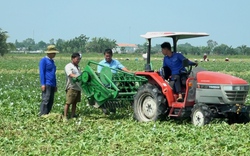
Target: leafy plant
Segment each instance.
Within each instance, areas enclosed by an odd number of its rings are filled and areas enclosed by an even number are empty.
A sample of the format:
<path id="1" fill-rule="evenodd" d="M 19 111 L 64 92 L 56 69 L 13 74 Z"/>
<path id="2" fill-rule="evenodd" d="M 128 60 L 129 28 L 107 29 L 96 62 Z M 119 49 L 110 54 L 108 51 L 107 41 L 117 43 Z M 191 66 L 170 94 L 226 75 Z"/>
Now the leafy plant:
<path id="1" fill-rule="evenodd" d="M 77 105 L 78 118 L 69 120 L 64 123 L 61 117 L 65 101 L 65 95 L 64 88 L 65 82 L 64 67 L 70 60 L 70 56 L 58 54 L 55 59 L 57 67 L 58 91 L 55 96 L 55 102 L 51 114 L 43 117 L 38 117 L 39 106 L 41 99 L 41 95 L 38 68 L 38 63 L 42 55 L 7 55 L 0 59 L 0 112 L 1 116 L 0 121 L 0 155 L 186 155 L 228 155 L 250 155 L 249 124 L 240 124 L 228 125 L 224 120 L 215 120 L 210 124 L 203 127 L 196 127 L 191 124 L 189 120 L 172 120 L 144 123 L 137 122 L 133 118 L 133 113 L 131 107 L 118 109 L 117 114 L 108 116 L 104 115 L 101 110 L 88 106 L 84 94 L 82 97 L 82 102 Z M 199 65 L 209 70 L 218 71 L 231 74 L 242 78 L 250 82 L 249 71 L 248 72 L 249 62 L 247 58 L 240 62 L 237 58 L 225 63 L 223 59 L 219 59 L 215 62 L 201 62 Z M 141 59 L 137 60 L 133 58 L 141 56 L 115 55 L 119 60 L 132 71 L 143 70 L 145 61 Z M 103 54 L 96 58 L 96 54 L 89 54 L 88 56 L 84 55 L 79 66 L 83 67 L 89 59 L 98 61 L 103 59 Z M 156 70 L 161 67 L 161 61 L 162 57 L 154 55 L 152 61 Z M 131 57 L 128 61 L 124 57 Z"/>

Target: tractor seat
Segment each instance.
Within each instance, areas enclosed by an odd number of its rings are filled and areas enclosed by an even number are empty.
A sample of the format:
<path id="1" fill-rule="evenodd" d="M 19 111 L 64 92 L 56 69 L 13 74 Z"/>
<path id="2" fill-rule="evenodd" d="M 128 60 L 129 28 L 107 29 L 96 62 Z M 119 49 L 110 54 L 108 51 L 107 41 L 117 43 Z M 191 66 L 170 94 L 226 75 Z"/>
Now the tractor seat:
<path id="1" fill-rule="evenodd" d="M 176 101 L 177 100 L 178 94 L 175 93 L 175 89 L 174 84 L 175 86 L 176 81 L 175 79 L 171 79 L 171 71 L 169 67 L 162 67 L 161 70 L 161 76 L 166 80 L 167 80 L 172 89 L 174 93 L 174 97 Z M 183 98 L 185 97 L 186 86 L 186 82 L 188 77 L 188 75 L 187 71 L 182 71 L 180 74 L 181 86 L 182 90 Z"/>
<path id="2" fill-rule="evenodd" d="M 171 80 L 171 73 L 172 75 L 170 68 L 167 66 L 163 67 L 160 69 L 161 73 L 160 71 L 161 76 L 166 80 L 169 81 L 170 86 L 173 88 L 173 83 L 174 85 L 175 80 Z M 186 85 L 186 81 L 188 77 L 188 72 L 186 71 L 180 71 L 181 85 L 184 86 Z"/>
<path id="3" fill-rule="evenodd" d="M 166 80 L 170 80 L 171 76 L 171 73 L 172 75 L 170 68 L 168 66 L 164 66 L 166 67 L 162 67 L 160 70 L 160 73 L 162 77 Z"/>

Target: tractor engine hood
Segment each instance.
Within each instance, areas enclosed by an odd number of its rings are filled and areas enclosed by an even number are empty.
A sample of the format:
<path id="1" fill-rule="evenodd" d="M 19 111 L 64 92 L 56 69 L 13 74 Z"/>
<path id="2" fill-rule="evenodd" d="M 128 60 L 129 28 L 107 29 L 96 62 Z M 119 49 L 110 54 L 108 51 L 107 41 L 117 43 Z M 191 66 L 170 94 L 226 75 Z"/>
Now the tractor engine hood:
<path id="1" fill-rule="evenodd" d="M 244 84 L 244 85 L 248 84 L 248 82 L 240 78 L 230 75 L 222 73 L 217 72 L 205 71 L 201 71 L 199 72 L 198 72 L 196 76 L 197 76 L 197 83 L 204 84 L 220 84 L 235 85 Z"/>

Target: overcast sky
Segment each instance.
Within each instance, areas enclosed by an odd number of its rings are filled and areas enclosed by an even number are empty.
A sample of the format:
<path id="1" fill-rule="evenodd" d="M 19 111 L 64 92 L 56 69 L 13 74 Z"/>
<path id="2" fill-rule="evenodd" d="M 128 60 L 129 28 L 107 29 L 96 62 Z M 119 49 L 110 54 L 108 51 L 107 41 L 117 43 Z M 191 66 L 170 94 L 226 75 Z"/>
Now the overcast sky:
<path id="1" fill-rule="evenodd" d="M 183 40 L 178 43 L 190 43 L 196 46 L 206 46 L 209 39 L 216 41 L 219 45 L 224 44 L 235 47 L 243 45 L 250 47 L 250 0 L 156 0 L 66 0 L 0 0 L 1 7 L 0 12 L 0 28 L 8 32 L 9 37 L 8 42 L 22 41 L 28 38 L 34 38 L 35 42 L 43 41 L 48 43 L 50 39 L 54 38 L 55 40 L 59 39 L 68 40 L 83 34 L 90 38 L 97 37 L 104 37 L 115 40 L 119 43 L 129 43 L 142 44 L 146 41 L 139 36 L 150 31 L 194 32 L 206 32 L 211 36 L 199 38 Z M 161 44 L 162 41 L 171 41 L 167 39 L 157 39 L 152 41 L 153 44 Z"/>

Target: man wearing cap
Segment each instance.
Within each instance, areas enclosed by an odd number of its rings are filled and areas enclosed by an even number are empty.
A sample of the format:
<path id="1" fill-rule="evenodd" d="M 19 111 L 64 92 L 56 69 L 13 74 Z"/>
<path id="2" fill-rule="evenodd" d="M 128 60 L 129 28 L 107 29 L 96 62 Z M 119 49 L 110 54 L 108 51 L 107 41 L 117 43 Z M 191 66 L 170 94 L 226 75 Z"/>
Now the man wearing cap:
<path id="1" fill-rule="evenodd" d="M 64 119 L 67 119 L 68 111 L 71 104 L 72 104 L 71 113 L 71 118 L 77 117 L 76 113 L 76 104 L 81 101 L 81 89 L 80 84 L 76 83 L 73 82 L 73 78 L 74 78 L 78 77 L 81 73 L 80 68 L 78 65 L 81 59 L 81 54 L 77 53 L 73 53 L 71 56 L 71 63 L 69 63 L 65 66 L 66 82 L 66 89 L 65 87 L 66 93 L 66 103 L 64 107 Z"/>
<path id="2" fill-rule="evenodd" d="M 49 114 L 52 108 L 54 100 L 54 94 L 57 90 L 56 75 L 56 67 L 53 59 L 56 55 L 56 53 L 59 53 L 54 45 L 50 45 L 47 47 L 47 51 L 44 52 L 47 54 L 47 55 L 40 60 L 39 67 L 40 80 L 42 93 L 42 101 L 40 107 L 40 116 L 44 115 Z"/>

